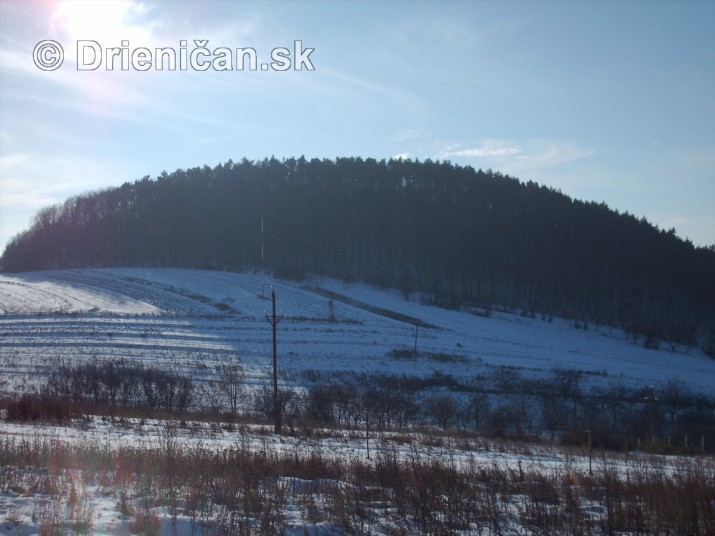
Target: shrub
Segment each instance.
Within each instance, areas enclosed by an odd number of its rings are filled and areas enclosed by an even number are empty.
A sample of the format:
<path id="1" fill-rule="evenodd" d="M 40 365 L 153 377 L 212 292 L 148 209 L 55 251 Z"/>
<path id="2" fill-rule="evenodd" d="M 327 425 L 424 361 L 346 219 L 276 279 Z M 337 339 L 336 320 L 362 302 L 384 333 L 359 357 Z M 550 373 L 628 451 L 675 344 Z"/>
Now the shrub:
<path id="1" fill-rule="evenodd" d="M 15 421 L 57 420 L 60 421 L 70 419 L 70 408 L 68 403 L 60 398 L 44 395 L 24 395 L 16 403 L 11 403 L 8 409 L 8 419 Z"/>

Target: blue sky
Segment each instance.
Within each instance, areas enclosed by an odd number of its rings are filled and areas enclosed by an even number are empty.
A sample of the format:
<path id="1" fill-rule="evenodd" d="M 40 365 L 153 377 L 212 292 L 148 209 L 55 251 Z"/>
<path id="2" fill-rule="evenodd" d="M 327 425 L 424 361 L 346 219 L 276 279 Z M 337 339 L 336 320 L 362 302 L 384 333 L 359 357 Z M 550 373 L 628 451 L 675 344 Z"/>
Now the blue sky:
<path id="1" fill-rule="evenodd" d="M 299 156 L 333 158 L 339 156 L 432 158 L 485 169 L 489 168 L 554 187 L 573 197 L 607 203 L 611 208 L 631 212 L 700 245 L 715 244 L 715 2 L 514 2 L 329 2 L 171 2 L 167 1 L 75 2 L 1 0 L 0 5 L 0 251 L 11 237 L 27 227 L 38 209 L 75 195 L 182 168 L 219 164 L 230 159 Z M 253 47 L 261 64 L 275 47 L 293 48 L 295 40 L 314 50 L 309 57 L 315 70 L 272 71 L 108 70 L 105 62 L 95 71 L 77 69 L 76 45 L 79 40 L 95 40 L 104 50 L 128 41 L 128 49 L 180 48 L 181 39 L 190 53 L 196 40 L 208 40 L 207 49 Z M 33 62 L 34 45 L 47 38 L 57 41 L 65 49 L 65 61 L 56 71 L 41 71 Z"/>

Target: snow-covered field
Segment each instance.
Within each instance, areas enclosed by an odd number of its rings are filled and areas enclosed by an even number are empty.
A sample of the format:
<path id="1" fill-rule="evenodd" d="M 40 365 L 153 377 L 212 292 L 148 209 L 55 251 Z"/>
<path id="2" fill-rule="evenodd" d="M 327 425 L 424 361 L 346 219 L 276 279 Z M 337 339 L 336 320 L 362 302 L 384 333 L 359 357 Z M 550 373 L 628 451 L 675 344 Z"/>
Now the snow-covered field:
<path id="1" fill-rule="evenodd" d="M 692 390 L 710 394 L 715 384 L 715 362 L 696 349 L 648 350 L 627 340 L 620 330 L 591 326 L 587 332 L 558 317 L 550 321 L 497 312 L 489 318 L 420 304 L 416 295 L 407 301 L 399 291 L 324 279 L 293 283 L 258 273 L 236 273 L 177 269 L 120 268 L 69 270 L 0 275 L 0 394 L 28 391 L 42 383 L 56 366 L 94 361 L 127 359 L 184 372 L 196 380 L 215 377 L 216 367 L 240 358 L 254 387 L 268 383 L 272 357 L 272 333 L 265 314 L 271 309 L 271 289 L 276 291 L 278 311 L 284 315 L 278 326 L 279 364 L 289 382 L 305 370 L 371 372 L 424 376 L 449 374 L 467 381 L 498 366 L 517 367 L 525 375 L 544 376 L 554 369 L 580 369 L 589 383 L 615 383 L 637 386 L 660 383 L 671 378 L 682 379 Z M 407 462 L 437 460 L 465 471 L 491 470 L 509 480 L 525 472 L 528 477 L 558 481 L 587 479 L 588 461 L 585 451 L 527 444 L 506 446 L 498 441 L 430 436 L 420 432 L 373 432 L 370 443 L 373 461 L 369 461 L 364 431 L 317 431 L 314 437 L 277 436 L 257 425 L 234 430 L 208 423 L 177 423 L 168 440 L 166 423 L 138 420 L 109 421 L 97 418 L 69 426 L 16 424 L 0 420 L 0 443 L 6 451 L 48 452 L 49 468 L 21 470 L 6 464 L 0 477 L 20 484 L 0 490 L 0 536 L 38 533 L 42 527 L 75 525 L 76 531 L 97 534 L 127 534 L 141 532 L 139 511 L 143 504 L 160 534 L 216 534 L 220 523 L 219 509 L 206 513 L 206 526 L 191 516 L 189 485 L 185 484 L 186 500 L 173 515 L 163 477 L 144 490 L 142 480 L 120 483 L 121 471 L 116 469 L 110 485 L 102 473 L 87 475 L 94 462 L 76 453 L 89 452 L 98 460 L 165 452 L 169 441 L 176 441 L 184 454 L 204 450 L 225 454 L 242 448 L 280 458 L 318 453 L 320 459 L 336 459 L 346 467 L 375 463 L 394 453 Z M 350 494 L 347 481 L 307 480 L 282 475 L 274 481 L 284 500 L 280 516 L 284 534 L 344 534 L 338 524 L 319 519 L 333 507 L 327 504 L 331 489 Z M 705 469 L 712 481 L 712 458 L 691 461 L 675 457 L 652 457 L 640 454 L 608 455 L 593 463 L 600 477 L 640 473 L 688 474 Z M 527 534 L 528 515 L 517 509 L 528 504 L 519 492 L 494 503 L 501 525 L 478 524 L 463 534 Z M 392 514 L 379 503 L 367 507 L 365 534 L 398 534 Z M 579 506 L 595 528 L 607 516 L 603 501 L 583 497 Z M 53 493 L 32 490 L 32 484 L 49 479 L 59 488 Z M 417 342 L 418 359 L 397 359 L 390 355 L 395 349 L 410 353 Z M 82 465 L 82 470 L 54 467 L 53 454 L 64 463 Z M 492 501 L 491 484 L 485 482 L 485 501 Z M 412 523 L 403 513 L 402 528 Z"/>
<path id="2" fill-rule="evenodd" d="M 586 450 L 438 434 L 385 432 L 372 434 L 367 442 L 364 430 L 316 430 L 314 437 L 276 435 L 266 426 L 244 425 L 236 429 L 203 422 L 167 422 L 141 419 L 93 420 L 66 425 L 35 425 L 0 423 L 0 444 L 6 457 L 17 451 L 26 462 L 36 456 L 48 458 L 48 468 L 26 467 L 24 473 L 9 465 L 0 476 L 12 485 L 0 490 L 0 536 L 20 536 L 56 530 L 99 535 L 155 534 L 159 535 L 234 534 L 221 528 L 224 506 L 212 504 L 190 478 L 178 477 L 178 502 L 173 503 L 165 474 L 147 483 L 141 476 L 150 458 L 162 466 L 175 458 L 205 464 L 209 458 L 256 455 L 258 460 L 272 460 L 273 465 L 301 460 L 335 463 L 335 467 L 389 470 L 393 459 L 408 473 L 437 467 L 468 475 L 482 499 L 496 507 L 493 520 L 482 517 L 449 534 L 546 534 L 560 526 L 557 520 L 548 518 L 548 512 L 565 506 L 554 498 L 547 498 L 542 488 L 575 494 L 575 509 L 584 524 L 558 531 L 562 535 L 577 527 L 583 534 L 603 534 L 614 511 L 601 488 L 605 485 L 636 487 L 656 483 L 679 486 L 690 478 L 711 490 L 715 472 L 712 457 L 655 456 L 636 452 L 621 454 L 596 452 L 591 463 Z M 351 517 L 351 530 L 336 522 L 329 490 L 366 490 L 364 483 L 330 479 L 309 469 L 310 478 L 295 476 L 304 469 L 282 467 L 288 475 L 273 477 L 282 497 L 277 530 L 256 529 L 257 534 L 315 535 L 372 534 L 432 534 L 424 527 L 402 532 L 396 527 L 410 527 L 410 522 L 380 501 L 363 503 Z M 534 517 L 532 501 L 545 501 L 546 518 Z M 153 530 L 141 529 L 142 507 L 155 523 Z M 705 527 L 712 527 L 712 515 L 701 511 L 696 516 Z M 697 489 L 706 496 L 687 496 L 687 501 L 700 501 L 708 508 L 707 490 Z M 688 520 L 677 517 L 676 527 L 688 526 Z M 501 485 L 510 492 L 496 493 Z M 630 499 L 619 499 L 621 508 Z M 672 495 L 680 499 L 682 490 Z M 441 497 L 447 503 L 454 498 Z"/>
<path id="3" fill-rule="evenodd" d="M 492 367 L 505 365 L 522 369 L 526 375 L 542 375 L 555 368 L 583 370 L 590 382 L 616 381 L 633 386 L 656 384 L 674 377 L 685 381 L 694 390 L 710 393 L 715 385 L 715 362 L 698 349 L 648 350 L 627 341 L 621 330 L 592 326 L 586 332 L 561 319 L 546 320 L 496 312 L 489 318 L 420 304 L 416 297 L 406 301 L 399 291 L 324 279 L 293 283 L 262 274 L 176 269 L 117 268 L 50 271 L 0 276 L 0 389 L 7 392 L 28 390 L 61 363 L 76 364 L 90 360 L 131 359 L 182 370 L 199 379 L 213 373 L 215 366 L 240 358 L 254 384 L 266 382 L 271 360 L 271 328 L 264 315 L 271 309 L 271 288 L 276 290 L 278 312 L 285 316 L 278 326 L 279 367 L 291 377 L 304 370 L 374 372 L 425 376 L 441 372 L 468 380 Z M 415 360 L 393 359 L 390 351 L 414 349 L 417 320 L 417 346 L 421 357 Z M 430 359 L 441 352 L 455 359 Z"/>
<path id="4" fill-rule="evenodd" d="M 164 477 L 145 485 L 139 476 L 116 467 L 108 471 L 102 463 L 129 464 L 132 470 L 142 472 L 142 460 L 155 458 L 162 464 L 173 448 L 189 457 L 214 453 L 254 452 L 274 460 L 311 459 L 334 461 L 340 466 L 379 467 L 394 459 L 408 467 L 431 467 L 434 460 L 453 470 L 525 481 L 524 490 L 538 495 L 529 479 L 543 487 L 545 479 L 580 482 L 584 487 L 590 467 L 587 451 L 486 440 L 385 432 L 372 434 L 368 447 L 363 431 L 322 431 L 315 437 L 276 436 L 265 426 L 246 426 L 233 430 L 201 422 L 166 422 L 134 419 L 114 421 L 96 419 L 67 426 L 0 423 L 5 453 L 14 449 L 27 452 L 47 451 L 49 470 L 27 468 L 23 478 L 11 467 L 2 477 L 16 484 L 0 491 L 0 536 L 30 535 L 49 530 L 63 530 L 62 534 L 128 535 L 133 534 L 181 535 L 234 533 L 220 530 L 222 507 L 199 508 L 191 502 L 195 490 L 180 488 L 180 499 L 173 508 Z M 331 487 L 350 488 L 349 482 L 287 476 L 277 478 L 276 485 L 282 490 L 281 535 L 410 534 L 397 531 L 389 510 L 373 504 L 374 513 L 363 512 L 368 523 L 364 531 L 353 532 L 310 512 L 310 501 L 319 500 L 313 507 L 322 512 L 331 511 L 325 495 Z M 622 479 L 648 477 L 680 479 L 696 470 L 706 480 L 715 478 L 712 458 L 693 459 L 630 453 L 620 455 L 597 453 L 592 464 L 596 478 Z M 485 519 L 452 534 L 536 534 L 528 529 L 528 500 L 518 494 L 502 498 L 498 529 Z M 601 533 L 595 528 L 606 523 L 607 506 L 598 500 L 592 501 L 585 494 L 579 499 L 590 528 L 580 527 L 587 534 Z M 156 523 L 154 530 L 142 529 L 140 522 L 142 506 Z M 31 490 L 33 484 L 46 489 L 47 480 L 54 482 L 51 492 Z M 485 486 L 499 486 L 498 482 L 484 482 Z M 432 533 L 415 528 L 414 534 Z M 194 485 L 181 478 L 182 486 Z M 144 496 L 148 489 L 156 496 Z"/>

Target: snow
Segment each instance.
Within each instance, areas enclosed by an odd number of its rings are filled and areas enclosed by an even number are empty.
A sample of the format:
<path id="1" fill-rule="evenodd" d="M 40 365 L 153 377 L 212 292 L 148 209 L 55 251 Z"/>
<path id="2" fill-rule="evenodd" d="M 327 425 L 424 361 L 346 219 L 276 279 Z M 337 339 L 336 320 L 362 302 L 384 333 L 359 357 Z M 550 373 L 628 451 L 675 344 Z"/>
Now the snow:
<path id="1" fill-rule="evenodd" d="M 85 313 L 99 312 L 107 314 L 156 314 L 160 311 L 153 306 L 118 292 L 109 291 L 94 285 L 68 279 L 48 277 L 43 273 L 34 273 L 0 277 L 0 314 Z"/>
<path id="2" fill-rule="evenodd" d="M 276 291 L 278 312 L 285 316 L 278 326 L 278 346 L 281 370 L 294 377 L 305 370 L 371 372 L 418 375 L 447 374 L 468 381 L 493 366 L 513 366 L 531 375 L 544 375 L 555 369 L 581 369 L 592 383 L 617 381 L 632 386 L 646 386 L 678 377 L 692 388 L 709 394 L 715 385 L 715 362 L 697 349 L 649 350 L 627 341 L 621 330 L 601 327 L 584 331 L 557 317 L 550 322 L 496 311 L 488 318 L 418 303 L 416 296 L 407 301 L 399 291 L 324 279 L 296 282 L 279 280 L 263 273 L 239 273 L 181 269 L 114 268 L 67 270 L 0 275 L 0 370 L 4 382 L 0 388 L 17 392 L 37 384 L 59 363 L 76 364 L 90 360 L 129 359 L 186 370 L 200 378 L 239 356 L 249 374 L 249 382 L 263 383 L 271 363 L 271 329 L 264 316 L 271 306 L 271 289 Z M 413 360 L 394 359 L 388 355 L 395 349 L 411 350 L 415 343 L 415 320 L 421 323 L 416 339 L 421 358 Z M 456 359 L 436 360 L 429 356 L 442 353 Z"/>
<path id="3" fill-rule="evenodd" d="M 223 452 L 227 449 L 248 447 L 251 451 L 284 454 L 318 452 L 321 457 L 349 462 L 356 459 L 369 464 L 380 459 L 380 455 L 395 456 L 404 461 L 438 459 L 457 468 L 475 466 L 520 471 L 535 471 L 545 476 L 572 473 L 587 474 L 589 463 L 586 452 L 543 445 L 530 445 L 477 438 L 468 441 L 463 438 L 457 442 L 449 436 L 438 437 L 412 432 L 407 442 L 405 433 L 371 433 L 370 450 L 372 457 L 368 459 L 363 430 L 319 430 L 313 438 L 274 435 L 267 426 L 245 425 L 232 431 L 202 422 L 172 422 L 132 419 L 113 421 L 96 419 L 65 425 L 42 424 L 30 425 L 0 421 L 0 433 L 5 440 L 38 448 L 61 444 L 81 446 L 84 452 L 116 452 L 124 448 L 162 451 L 169 430 L 177 447 L 186 453 L 195 448 Z M 67 487 L 75 485 L 79 499 L 74 512 L 65 511 L 67 488 L 56 497 L 47 497 L 25 489 L 0 491 L 0 536 L 37 534 L 42 515 L 52 514 L 52 504 L 63 504 L 59 519 L 87 519 L 94 535 L 130 534 L 131 518 L 121 512 L 121 490 L 104 488 L 97 474 L 86 480 L 68 470 L 61 476 Z M 286 534 L 345 534 L 341 529 L 328 523 L 307 521 L 296 498 L 323 481 L 281 477 L 279 483 L 292 491 L 282 516 Z M 632 471 L 648 467 L 669 474 L 681 471 L 687 459 L 676 456 L 660 456 L 638 453 L 610 454 L 594 460 L 594 470 L 613 470 L 622 477 Z M 166 505 L 150 508 L 161 527 L 159 535 L 172 535 L 170 507 Z M 178 513 L 176 534 L 183 536 L 197 533 L 198 528 L 191 525 L 191 517 Z M 389 523 L 383 514 L 377 521 L 384 527 Z M 373 530 L 372 534 L 389 534 L 389 531 Z M 135 495 L 131 498 L 135 505 L 141 498 Z M 215 528 L 206 532 L 214 535 Z"/>
<path id="4" fill-rule="evenodd" d="M 631 386 L 656 384 L 674 377 L 685 381 L 691 388 L 711 395 L 715 381 L 715 362 L 697 349 L 647 350 L 628 341 L 620 330 L 609 328 L 576 329 L 564 318 L 547 321 L 494 311 L 489 319 L 466 312 L 446 310 L 420 303 L 418 295 L 407 299 L 398 291 L 325 279 L 298 282 L 282 281 L 261 273 L 239 273 L 176 269 L 113 268 L 51 271 L 0 276 L 0 391 L 5 394 L 36 388 L 58 364 L 77 364 L 90 361 L 129 359 L 188 373 L 197 381 L 214 377 L 216 367 L 240 359 L 247 371 L 249 383 L 256 387 L 267 384 L 272 360 L 271 328 L 265 317 L 271 306 L 271 290 L 276 291 L 278 311 L 285 316 L 278 326 L 279 367 L 291 380 L 307 370 L 369 372 L 416 375 L 449 374 L 467 381 L 496 366 L 516 367 L 529 375 L 545 375 L 554 369 L 579 369 L 593 383 L 617 382 Z M 371 433 L 370 451 L 374 460 L 380 453 L 395 452 L 400 456 L 434 457 L 456 463 L 516 468 L 533 467 L 545 473 L 572 468 L 585 472 L 589 462 L 582 451 L 571 452 L 542 445 L 526 445 L 516 448 L 478 438 L 466 447 L 413 432 L 406 443 L 403 433 Z M 368 460 L 364 431 L 316 431 L 314 437 L 275 436 L 268 427 L 253 425 L 229 431 L 214 424 L 191 422 L 175 426 L 179 444 L 220 450 L 242 445 L 281 452 L 317 450 L 335 458 Z M 166 424 L 158 421 L 109 421 L 97 419 L 68 425 L 19 425 L 0 420 L 0 437 L 32 442 L 64 442 L 117 450 L 123 447 L 161 448 Z M 60 502 L 22 489 L 0 489 L 0 536 L 38 534 L 40 527 L 38 515 L 50 515 Z M 89 519 L 93 535 L 130 534 L 132 520 L 120 511 L 118 490 L 105 490 L 96 481 L 86 484 L 77 478 L 83 511 L 73 516 Z M 340 528 L 325 522 L 307 523 L 301 504 L 289 501 L 283 513 L 286 534 L 342 535 Z M 609 457 L 608 464 L 621 473 L 636 464 L 654 464 L 672 471 L 680 459 L 629 454 Z M 168 506 L 150 509 L 160 525 L 160 534 L 173 534 Z M 392 350 L 414 348 L 417 323 L 418 359 L 395 359 L 389 355 Z M 176 517 L 177 535 L 199 533 L 187 516 Z M 312 481 L 285 480 L 295 496 Z M 375 534 L 388 534 L 386 519 L 380 519 L 383 529 L 374 529 Z M 442 353 L 455 359 L 437 359 L 432 356 Z M 57 515 L 64 520 L 72 517 L 64 510 Z"/>

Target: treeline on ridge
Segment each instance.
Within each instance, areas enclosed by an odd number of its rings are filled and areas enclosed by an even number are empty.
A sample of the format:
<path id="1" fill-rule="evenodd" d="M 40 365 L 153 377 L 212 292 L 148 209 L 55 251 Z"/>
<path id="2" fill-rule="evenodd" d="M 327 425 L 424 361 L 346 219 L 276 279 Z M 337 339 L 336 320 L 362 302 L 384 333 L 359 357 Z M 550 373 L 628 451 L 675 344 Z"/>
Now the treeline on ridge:
<path id="1" fill-rule="evenodd" d="M 698 247 L 627 213 L 616 213 L 604 204 L 582 202 L 532 182 L 525 183 L 500 173 L 458 166 L 446 162 L 344 158 L 333 160 L 272 158 L 176 171 L 72 198 L 38 212 L 31 227 L 10 241 L 2 258 L 2 269 L 9 272 L 93 266 L 168 266 L 240 270 L 255 267 L 273 270 L 278 276 L 299 278 L 309 273 L 400 288 L 406 293 L 418 292 L 435 304 L 448 307 L 498 307 L 529 314 L 559 315 L 590 323 L 620 326 L 630 333 L 691 345 L 701 341 L 711 353 L 715 328 L 715 249 Z"/>

